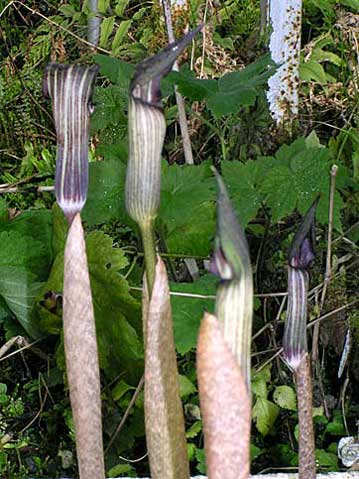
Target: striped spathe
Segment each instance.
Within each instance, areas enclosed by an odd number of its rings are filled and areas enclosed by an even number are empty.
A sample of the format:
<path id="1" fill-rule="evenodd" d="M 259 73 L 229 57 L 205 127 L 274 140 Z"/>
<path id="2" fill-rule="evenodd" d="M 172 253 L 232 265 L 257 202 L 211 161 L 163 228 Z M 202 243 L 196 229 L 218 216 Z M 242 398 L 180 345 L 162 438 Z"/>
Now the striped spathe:
<path id="1" fill-rule="evenodd" d="M 52 107 L 57 139 L 56 173 L 55 188 L 57 201 L 70 223 L 75 215 L 82 210 L 86 200 L 88 185 L 88 150 L 90 115 L 93 110 L 91 99 L 94 85 L 98 69 L 98 65 L 88 66 L 50 63 L 45 69 L 43 81 L 43 92 L 46 97 L 50 97 L 52 101 Z"/>

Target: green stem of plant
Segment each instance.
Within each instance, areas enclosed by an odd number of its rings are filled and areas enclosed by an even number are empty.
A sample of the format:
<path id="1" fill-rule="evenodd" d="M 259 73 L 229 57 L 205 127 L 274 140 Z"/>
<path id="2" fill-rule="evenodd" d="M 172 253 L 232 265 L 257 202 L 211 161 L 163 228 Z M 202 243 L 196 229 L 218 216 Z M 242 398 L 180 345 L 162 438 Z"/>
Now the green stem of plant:
<path id="1" fill-rule="evenodd" d="M 156 258 L 156 251 L 154 237 L 153 226 L 153 222 L 151 219 L 149 222 L 143 223 L 139 225 L 141 234 L 144 252 L 146 271 L 147 284 L 149 293 L 149 297 L 151 297 L 154 281 L 155 276 Z"/>

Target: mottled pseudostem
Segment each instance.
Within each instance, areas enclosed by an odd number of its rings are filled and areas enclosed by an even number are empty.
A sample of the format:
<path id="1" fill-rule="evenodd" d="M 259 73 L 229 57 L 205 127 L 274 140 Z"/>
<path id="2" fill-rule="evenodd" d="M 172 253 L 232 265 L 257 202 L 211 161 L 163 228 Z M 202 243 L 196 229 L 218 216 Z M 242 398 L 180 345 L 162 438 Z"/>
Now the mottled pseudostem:
<path id="1" fill-rule="evenodd" d="M 178 375 L 174 342 L 170 299 L 167 275 L 163 261 L 157 256 L 154 284 L 151 297 L 149 295 L 148 286 L 144 280 L 143 299 L 143 317 L 145 344 L 145 394 L 144 398 L 146 437 L 152 479 L 189 479 L 189 469 L 182 404 L 180 398 Z"/>
<path id="2" fill-rule="evenodd" d="M 298 406 L 299 430 L 299 479 L 316 479 L 315 449 L 315 444 L 313 423 L 312 416 L 312 386 L 310 362 L 308 353 L 305 356 L 296 370 L 295 374 L 297 390 Z"/>
<path id="3" fill-rule="evenodd" d="M 79 212 L 74 218 L 70 227 L 66 243 L 64 261 L 64 289 L 63 322 L 67 377 L 70 391 L 70 398 L 76 434 L 76 446 L 80 477 L 82 479 L 105 479 L 104 468 L 101 409 L 99 365 L 94 316 L 84 236 L 80 215 Z"/>
<path id="4" fill-rule="evenodd" d="M 206 313 L 202 321 L 198 338 L 197 353 L 197 371 L 201 410 L 203 422 L 208 479 L 249 479 L 249 471 L 250 459 L 249 455 L 250 447 L 251 399 L 243 372 L 229 346 L 223 336 L 221 324 L 215 316 Z"/>

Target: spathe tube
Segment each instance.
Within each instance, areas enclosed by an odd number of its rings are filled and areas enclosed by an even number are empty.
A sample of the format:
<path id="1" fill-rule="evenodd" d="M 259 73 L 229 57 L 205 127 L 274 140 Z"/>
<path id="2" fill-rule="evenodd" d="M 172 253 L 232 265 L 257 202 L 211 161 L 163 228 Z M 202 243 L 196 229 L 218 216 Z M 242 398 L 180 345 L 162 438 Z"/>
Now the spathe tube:
<path id="1" fill-rule="evenodd" d="M 93 110 L 91 102 L 94 85 L 98 69 L 98 65 L 88 66 L 50 63 L 45 70 L 43 80 L 43 92 L 46 97 L 50 97 L 52 101 L 52 108 L 56 131 L 57 145 L 55 188 L 57 202 L 71 224 L 75 215 L 81 211 L 86 201 L 88 185 L 88 151 L 90 116 Z"/>

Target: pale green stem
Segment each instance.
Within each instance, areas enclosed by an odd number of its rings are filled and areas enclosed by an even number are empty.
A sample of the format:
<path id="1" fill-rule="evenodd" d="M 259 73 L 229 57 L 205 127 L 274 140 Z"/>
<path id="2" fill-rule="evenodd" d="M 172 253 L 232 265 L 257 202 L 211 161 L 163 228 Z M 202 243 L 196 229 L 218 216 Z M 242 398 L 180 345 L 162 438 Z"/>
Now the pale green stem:
<path id="1" fill-rule="evenodd" d="M 147 283 L 150 298 L 152 293 L 155 275 L 156 259 L 156 251 L 154 237 L 153 225 L 153 221 L 151 220 L 148 222 L 139 224 L 140 229 L 144 252 Z"/>

